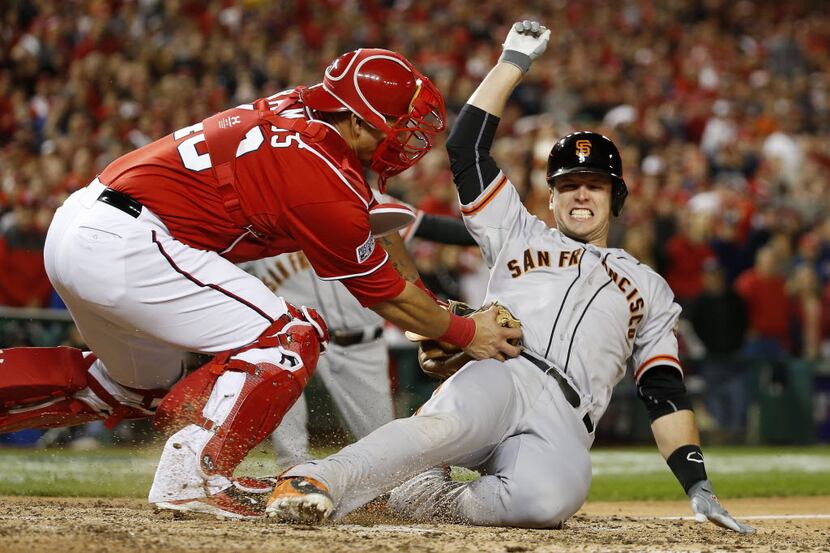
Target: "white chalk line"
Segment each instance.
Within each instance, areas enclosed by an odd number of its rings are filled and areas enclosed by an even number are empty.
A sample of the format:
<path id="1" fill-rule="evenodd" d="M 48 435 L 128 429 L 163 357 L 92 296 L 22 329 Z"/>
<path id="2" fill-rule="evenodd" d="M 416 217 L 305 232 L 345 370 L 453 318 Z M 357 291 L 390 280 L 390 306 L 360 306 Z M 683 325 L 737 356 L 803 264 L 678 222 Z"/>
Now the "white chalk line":
<path id="1" fill-rule="evenodd" d="M 741 516 L 734 517 L 739 520 L 794 520 L 805 519 L 809 520 L 820 519 L 830 519 L 830 514 L 799 514 L 795 515 L 763 515 Z M 676 520 L 693 521 L 697 519 L 693 516 L 675 516 L 673 517 L 655 517 L 659 520 Z M 651 517 L 634 517 L 643 520 L 654 519 Z"/>

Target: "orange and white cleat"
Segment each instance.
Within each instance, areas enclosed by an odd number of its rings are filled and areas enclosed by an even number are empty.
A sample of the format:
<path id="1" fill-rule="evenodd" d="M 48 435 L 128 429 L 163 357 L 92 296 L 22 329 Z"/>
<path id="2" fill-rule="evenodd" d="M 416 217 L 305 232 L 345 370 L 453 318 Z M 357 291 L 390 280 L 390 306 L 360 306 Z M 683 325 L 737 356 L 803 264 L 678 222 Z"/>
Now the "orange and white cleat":
<path id="1" fill-rule="evenodd" d="M 326 486 L 313 478 L 300 476 L 280 478 L 267 503 L 265 511 L 267 516 L 283 522 L 289 522 L 309 524 L 319 524 L 325 521 L 334 511 L 334 505 Z"/>

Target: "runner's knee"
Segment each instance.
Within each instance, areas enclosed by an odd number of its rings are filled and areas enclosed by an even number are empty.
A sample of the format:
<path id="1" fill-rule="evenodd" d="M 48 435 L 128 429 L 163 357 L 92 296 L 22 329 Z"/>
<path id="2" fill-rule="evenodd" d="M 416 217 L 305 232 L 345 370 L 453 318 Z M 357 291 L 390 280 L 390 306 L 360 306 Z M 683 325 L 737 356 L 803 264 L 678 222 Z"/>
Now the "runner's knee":
<path id="1" fill-rule="evenodd" d="M 554 476 L 549 475 L 535 478 L 520 478 L 503 480 L 502 500 L 504 507 L 504 525 L 531 528 L 557 528 L 580 509 L 587 497 L 589 482 L 582 482 L 582 478 L 568 471 Z"/>

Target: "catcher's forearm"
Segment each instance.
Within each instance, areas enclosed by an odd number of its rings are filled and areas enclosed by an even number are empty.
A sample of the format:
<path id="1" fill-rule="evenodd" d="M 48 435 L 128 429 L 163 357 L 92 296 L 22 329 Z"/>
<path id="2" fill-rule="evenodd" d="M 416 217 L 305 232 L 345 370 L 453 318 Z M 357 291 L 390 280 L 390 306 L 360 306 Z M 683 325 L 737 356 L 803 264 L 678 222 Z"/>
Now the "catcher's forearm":
<path id="1" fill-rule="evenodd" d="M 666 460 L 679 447 L 690 444 L 700 446 L 700 441 L 693 410 L 681 410 L 658 418 L 652 423 L 651 428 L 660 453 Z"/>
<path id="2" fill-rule="evenodd" d="M 450 313 L 441 307 L 422 290 L 412 283 L 408 281 L 403 291 L 396 297 L 391 300 L 379 303 L 371 307 L 377 314 L 401 328 L 431 338 L 439 337 L 447 331 L 450 323 Z"/>

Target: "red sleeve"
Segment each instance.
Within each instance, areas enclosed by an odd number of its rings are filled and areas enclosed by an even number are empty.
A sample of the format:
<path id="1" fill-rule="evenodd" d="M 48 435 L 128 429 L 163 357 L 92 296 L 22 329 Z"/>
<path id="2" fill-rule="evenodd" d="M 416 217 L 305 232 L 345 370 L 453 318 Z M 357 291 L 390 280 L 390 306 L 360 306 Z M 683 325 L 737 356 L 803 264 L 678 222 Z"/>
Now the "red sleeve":
<path id="1" fill-rule="evenodd" d="M 364 206 L 356 202 L 332 201 L 332 202 L 299 205 L 286 214 L 290 220 L 290 232 L 303 251 L 320 278 L 324 280 L 340 280 L 364 307 L 368 307 L 393 298 L 400 294 L 405 286 L 405 281 L 388 261 L 388 255 L 370 233 L 368 214 Z"/>

